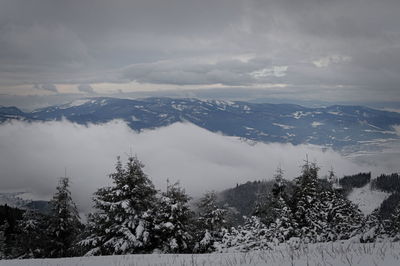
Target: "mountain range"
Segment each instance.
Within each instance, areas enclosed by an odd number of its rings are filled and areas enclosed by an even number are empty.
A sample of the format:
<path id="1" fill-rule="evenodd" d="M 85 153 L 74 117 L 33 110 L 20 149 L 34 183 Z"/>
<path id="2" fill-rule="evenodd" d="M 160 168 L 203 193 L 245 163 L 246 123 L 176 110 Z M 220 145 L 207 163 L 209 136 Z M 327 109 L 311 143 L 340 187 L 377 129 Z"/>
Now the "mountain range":
<path id="1" fill-rule="evenodd" d="M 300 144 L 304 143 L 320 145 L 337 149 L 345 147 L 396 140 L 400 138 L 395 126 L 400 125 L 400 113 L 384 111 L 361 106 L 354 106 L 336 105 L 325 107 L 313 108 L 292 104 L 277 104 L 238 102 L 211 100 L 159 98 L 129 99 L 99 97 L 81 99 L 66 104 L 47 107 L 28 112 L 24 112 L 15 107 L 0 107 L 0 124 L 13 119 L 28 121 L 50 121 L 66 119 L 79 124 L 95 123 L 93 124 L 105 123 L 115 119 L 124 120 L 133 129 L 138 131 L 167 126 L 176 122 L 189 122 L 207 130 L 254 141 Z"/>

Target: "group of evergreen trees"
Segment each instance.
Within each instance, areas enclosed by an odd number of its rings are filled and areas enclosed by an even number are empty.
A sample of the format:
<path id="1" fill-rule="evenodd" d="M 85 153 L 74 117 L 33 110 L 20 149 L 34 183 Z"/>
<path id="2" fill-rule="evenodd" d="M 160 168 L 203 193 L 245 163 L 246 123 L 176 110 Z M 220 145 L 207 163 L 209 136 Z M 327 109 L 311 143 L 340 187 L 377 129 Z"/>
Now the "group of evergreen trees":
<path id="1" fill-rule="evenodd" d="M 377 215 L 377 211 L 365 218 L 357 206 L 345 198 L 342 189 L 336 186 L 333 170 L 325 180 L 317 178 L 319 169 L 315 163 L 306 162 L 303 166 L 301 175 L 294 180 L 294 187 L 290 187 L 291 193 L 287 193 L 287 188 L 290 183 L 283 178 L 282 170 L 278 168 L 272 193 L 260 195 L 253 216 L 247 218 L 244 225 L 233 228 L 225 233 L 220 243 L 216 247 L 218 251 L 235 250 L 242 251 L 268 249 L 274 244 L 295 242 L 312 243 L 352 239 L 362 242 L 371 242 L 381 238 L 391 237 L 396 240 L 400 233 L 400 204 L 389 220 L 381 220 Z"/>
<path id="2" fill-rule="evenodd" d="M 225 222 L 224 218 L 225 212 L 217 206 L 217 198 L 214 192 L 208 192 L 199 203 L 197 213 L 193 212 L 189 206 L 190 198 L 178 184 L 168 184 L 166 191 L 162 192 L 157 191 L 149 178 L 143 171 L 143 164 L 135 157 L 130 157 L 125 167 L 118 158 L 115 173 L 111 174 L 112 185 L 98 189 L 94 194 L 94 211 L 89 214 L 86 225 L 81 223 L 76 206 L 71 197 L 68 178 L 62 178 L 50 203 L 51 211 L 48 215 L 33 211 L 25 211 L 17 223 L 12 242 L 4 237 L 9 224 L 5 223 L 0 227 L 0 258 L 30 258 L 59 257 L 86 255 L 100 255 L 146 253 L 176 253 L 205 252 L 212 251 L 211 247 L 218 238 L 221 227 Z"/>
<path id="3" fill-rule="evenodd" d="M 208 252 L 218 236 L 221 228 L 225 221 L 223 217 L 225 212 L 216 205 L 217 200 L 215 193 L 209 192 L 199 202 L 197 215 L 189 207 L 190 198 L 178 184 L 168 184 L 166 192 L 158 193 L 151 181 L 142 170 L 143 165 L 136 157 L 130 157 L 125 168 L 118 159 L 115 173 L 109 175 L 113 182 L 112 186 L 99 189 L 95 194 L 94 200 L 95 204 L 95 212 L 88 215 L 88 222 L 81 241 L 77 244 L 89 255 L 98 255 L 121 254 L 158 252 L 169 253 Z"/>
<path id="4" fill-rule="evenodd" d="M 80 221 L 77 209 L 71 197 L 69 189 L 69 178 L 61 178 L 57 187 L 56 192 L 50 202 L 51 210 L 49 214 L 43 214 L 38 212 L 27 210 L 15 222 L 12 232 L 7 234 L 8 221 L 6 220 L 0 229 L 0 250 L 1 258 L 28 258 L 33 257 L 37 258 L 52 257 L 61 257 L 77 255 L 78 253 L 75 249 L 76 242 L 83 226 Z M 3 240 L 6 242 L 2 245 Z"/>
<path id="5" fill-rule="evenodd" d="M 23 213 L 24 212 L 16 208 L 12 208 L 6 205 L 4 206 L 0 206 L 0 259 L 9 257 L 10 255 L 14 253 L 14 244 L 16 241 L 16 234 L 18 221 L 22 218 Z"/>
<path id="6" fill-rule="evenodd" d="M 228 218 L 233 216 L 230 209 L 219 206 L 216 192 L 207 192 L 197 203 L 195 212 L 189 206 L 190 198 L 178 184 L 168 184 L 165 192 L 157 191 L 149 178 L 143 171 L 143 164 L 135 157 L 130 157 L 124 166 L 118 158 L 115 172 L 110 175 L 112 185 L 98 189 L 94 194 L 94 211 L 89 214 L 86 225 L 82 224 L 69 190 L 69 178 L 61 178 L 55 194 L 50 202 L 51 210 L 49 214 L 26 211 L 6 240 L 7 223 L 3 223 L 0 229 L 0 258 L 57 257 L 84 255 L 103 255 L 145 253 L 184 253 L 224 251 L 232 249 L 241 251 L 266 249 L 275 244 L 296 241 L 311 243 L 341 240 L 356 238 L 363 242 L 373 241 L 382 236 L 398 237 L 400 230 L 400 204 L 389 221 L 382 222 L 376 212 L 366 217 L 332 184 L 336 179 L 332 170 L 327 180 L 318 179 L 319 169 L 316 164 L 307 162 L 303 165 L 301 175 L 292 182 L 285 180 L 281 168 L 276 173 L 272 190 L 258 195 L 258 201 L 251 216 L 247 217 L 244 224 L 237 226 Z"/>

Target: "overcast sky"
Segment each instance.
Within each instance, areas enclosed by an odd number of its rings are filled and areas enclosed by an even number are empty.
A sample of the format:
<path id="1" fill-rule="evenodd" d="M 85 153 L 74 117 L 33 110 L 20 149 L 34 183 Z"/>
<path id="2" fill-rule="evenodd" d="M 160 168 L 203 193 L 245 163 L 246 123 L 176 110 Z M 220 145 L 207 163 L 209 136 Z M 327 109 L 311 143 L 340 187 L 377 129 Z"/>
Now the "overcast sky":
<path id="1" fill-rule="evenodd" d="M 394 0 L 207 0 L 198 1 L 184 0 L 119 0 L 107 1 L 71 0 L 67 1 L 41 0 L 24 1 L 20 0 L 0 0 L 0 95 L 32 95 L 79 94 L 86 96 L 144 91 L 149 92 L 215 90 L 229 98 L 230 91 L 262 90 L 264 97 L 314 99 L 329 101 L 400 101 L 400 1 Z"/>

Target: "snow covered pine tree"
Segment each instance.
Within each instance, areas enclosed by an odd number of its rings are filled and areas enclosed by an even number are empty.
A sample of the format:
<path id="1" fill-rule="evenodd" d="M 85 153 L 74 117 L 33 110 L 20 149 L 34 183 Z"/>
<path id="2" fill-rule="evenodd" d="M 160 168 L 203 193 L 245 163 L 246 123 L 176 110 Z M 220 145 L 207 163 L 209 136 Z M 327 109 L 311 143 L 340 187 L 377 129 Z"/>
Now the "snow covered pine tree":
<path id="1" fill-rule="evenodd" d="M 309 163 L 308 159 L 302 167 L 302 174 L 294 180 L 296 185 L 292 201 L 294 202 L 294 215 L 299 228 L 298 235 L 304 242 L 321 242 L 327 240 L 328 220 L 328 213 L 323 200 L 320 196 L 322 187 L 319 185 L 318 174 L 319 169 L 315 163 Z"/>
<path id="2" fill-rule="evenodd" d="M 109 175 L 113 182 L 113 186 L 101 188 L 95 193 L 94 198 L 95 207 L 96 211 L 88 216 L 88 222 L 86 236 L 84 240 L 80 241 L 80 245 L 88 248 L 87 255 L 100 255 L 121 254 L 142 253 L 151 252 L 154 248 L 154 217 L 156 198 L 156 191 L 151 181 L 145 174 L 142 169 L 144 165 L 135 157 L 129 157 L 127 165 L 124 169 L 119 158 L 117 159 L 116 172 Z"/>
<path id="3" fill-rule="evenodd" d="M 302 175 L 295 179 L 294 193 L 291 197 L 286 192 L 286 186 L 289 182 L 283 179 L 282 171 L 278 169 L 271 193 L 261 194 L 254 215 L 246 220 L 245 225 L 234 228 L 224 234 L 219 250 L 223 251 L 236 250 L 240 251 L 268 249 L 272 243 L 278 244 L 284 242 L 291 242 L 291 238 L 294 237 L 306 243 L 310 243 L 348 239 L 359 234 L 364 223 L 364 218 L 357 206 L 345 198 L 331 183 L 324 180 L 318 179 L 318 168 L 316 164 L 307 162 L 302 166 Z M 329 180 L 336 180 L 331 171 Z"/>
<path id="4" fill-rule="evenodd" d="M 236 228 L 232 228 L 230 231 L 225 233 L 220 246 L 220 250 L 234 250 L 241 251 L 270 249 L 272 242 L 277 244 L 284 242 L 293 236 L 295 236 L 296 222 L 293 216 L 292 211 L 288 203 L 288 196 L 285 191 L 287 182 L 283 177 L 283 172 L 279 167 L 274 178 L 275 182 L 272 189 L 272 193 L 268 192 L 261 193 L 258 197 L 258 201 L 255 208 L 254 216 L 246 218 L 245 224 Z"/>
<path id="5" fill-rule="evenodd" d="M 222 240 L 222 230 L 226 223 L 225 217 L 226 215 L 226 210 L 217 206 L 217 196 L 215 192 L 213 191 L 204 194 L 204 195 L 200 200 L 198 204 L 199 211 L 198 220 L 199 229 L 200 231 L 198 236 L 200 242 L 196 243 L 195 250 L 199 252 L 210 252 L 214 251 L 214 242 Z"/>
<path id="6" fill-rule="evenodd" d="M 268 235 L 271 241 L 275 243 L 281 243 L 286 241 L 292 237 L 296 235 L 297 224 L 295 220 L 291 209 L 288 203 L 288 196 L 286 193 L 286 185 L 287 181 L 283 177 L 283 172 L 281 168 L 278 168 L 276 173 L 274 177 L 275 182 L 272 191 L 273 196 L 272 199 L 272 211 L 274 219 L 272 223 L 268 225 L 269 229 Z"/>
<path id="7" fill-rule="evenodd" d="M 387 237 L 386 226 L 385 227 L 385 222 L 380 220 L 379 213 L 379 207 L 372 212 L 372 213 L 367 216 L 366 216 L 364 224 L 362 228 L 362 232 L 360 236 L 360 242 L 363 243 L 373 242 L 378 241 Z"/>
<path id="8" fill-rule="evenodd" d="M 48 230 L 51 243 L 49 253 L 50 257 L 64 257 L 73 255 L 73 245 L 81 231 L 82 227 L 76 205 L 73 201 L 69 189 L 69 178 L 65 177 L 59 179 L 59 185 L 57 186 L 57 190 L 50 202 L 51 211 L 50 222 Z"/>
<path id="9" fill-rule="evenodd" d="M 331 186 L 331 184 L 323 185 L 323 181 L 318 179 L 318 173 L 319 169 L 315 163 L 310 163 L 307 161 L 302 168 L 302 175 L 295 179 L 296 187 L 292 201 L 295 209 L 294 215 L 297 221 L 299 228 L 299 237 L 306 242 L 322 242 L 330 240 L 347 239 L 355 235 L 360 232 L 360 228 L 363 223 L 363 216 L 356 206 L 344 197 Z M 331 175 L 330 180 L 334 180 Z"/>
<path id="10" fill-rule="evenodd" d="M 391 215 L 389 224 L 389 228 L 390 234 L 394 239 L 398 241 L 400 238 L 400 202 L 395 209 L 393 214 Z"/>
<path id="11" fill-rule="evenodd" d="M 51 244 L 49 233 L 49 224 L 51 219 L 50 216 L 39 213 L 31 210 L 27 210 L 23 215 L 22 220 L 18 222 L 18 226 L 19 236 L 18 243 L 21 249 L 21 254 L 18 256 L 21 258 L 44 258 L 50 256 Z"/>
<path id="12" fill-rule="evenodd" d="M 363 215 L 356 205 L 342 195 L 339 191 L 341 189 L 337 182 L 338 178 L 337 179 L 334 173 L 331 168 L 327 179 L 328 183 L 328 187 L 321 186 L 320 193 L 320 197 L 326 213 L 327 215 L 328 228 L 326 230 L 326 239 L 332 241 L 348 239 L 356 235 L 361 233 L 362 227 L 364 223 L 364 217 Z"/>
<path id="13" fill-rule="evenodd" d="M 6 230 L 8 229 L 9 225 L 6 219 L 3 224 L 0 227 L 0 259 L 6 259 L 7 257 L 6 250 L 7 246 L 6 239 Z"/>
<path id="14" fill-rule="evenodd" d="M 160 248 L 162 253 L 182 253 L 189 252 L 189 243 L 192 238 L 190 231 L 191 230 L 190 225 L 192 217 L 192 213 L 189 207 L 188 203 L 190 199 L 183 189 L 179 186 L 178 182 L 172 185 L 168 184 L 167 187 L 167 191 L 162 193 L 158 204 L 155 225 L 155 231 L 158 241 L 157 247 Z"/>

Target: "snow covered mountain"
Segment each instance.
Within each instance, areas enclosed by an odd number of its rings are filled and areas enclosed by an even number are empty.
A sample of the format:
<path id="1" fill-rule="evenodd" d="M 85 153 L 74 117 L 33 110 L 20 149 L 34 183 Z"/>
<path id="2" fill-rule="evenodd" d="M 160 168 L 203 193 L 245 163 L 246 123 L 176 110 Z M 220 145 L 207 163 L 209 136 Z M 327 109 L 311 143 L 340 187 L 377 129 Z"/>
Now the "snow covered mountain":
<path id="1" fill-rule="evenodd" d="M 130 127 L 135 130 L 151 129 L 166 126 L 176 122 L 189 122 L 213 132 L 220 132 L 226 135 L 240 137 L 256 141 L 291 143 L 295 144 L 308 143 L 329 146 L 339 149 L 348 146 L 354 146 L 396 140 L 400 138 L 394 127 L 400 124 L 400 113 L 382 111 L 360 106 L 342 106 L 338 105 L 320 108 L 310 108 L 292 104 L 259 104 L 242 102 L 217 101 L 192 99 L 149 98 L 134 100 L 101 97 L 82 99 L 67 104 L 42 108 L 29 113 L 25 113 L 14 107 L 0 107 L 0 122 L 15 119 L 31 121 L 46 121 L 66 119 L 80 124 L 93 123 L 103 123 L 115 119 L 121 119 L 127 122 Z"/>
<path id="2" fill-rule="evenodd" d="M 22 111 L 15 107 L 6 107 L 0 106 L 0 123 L 12 119 L 24 119 L 26 116 L 26 114 L 22 112 Z"/>

